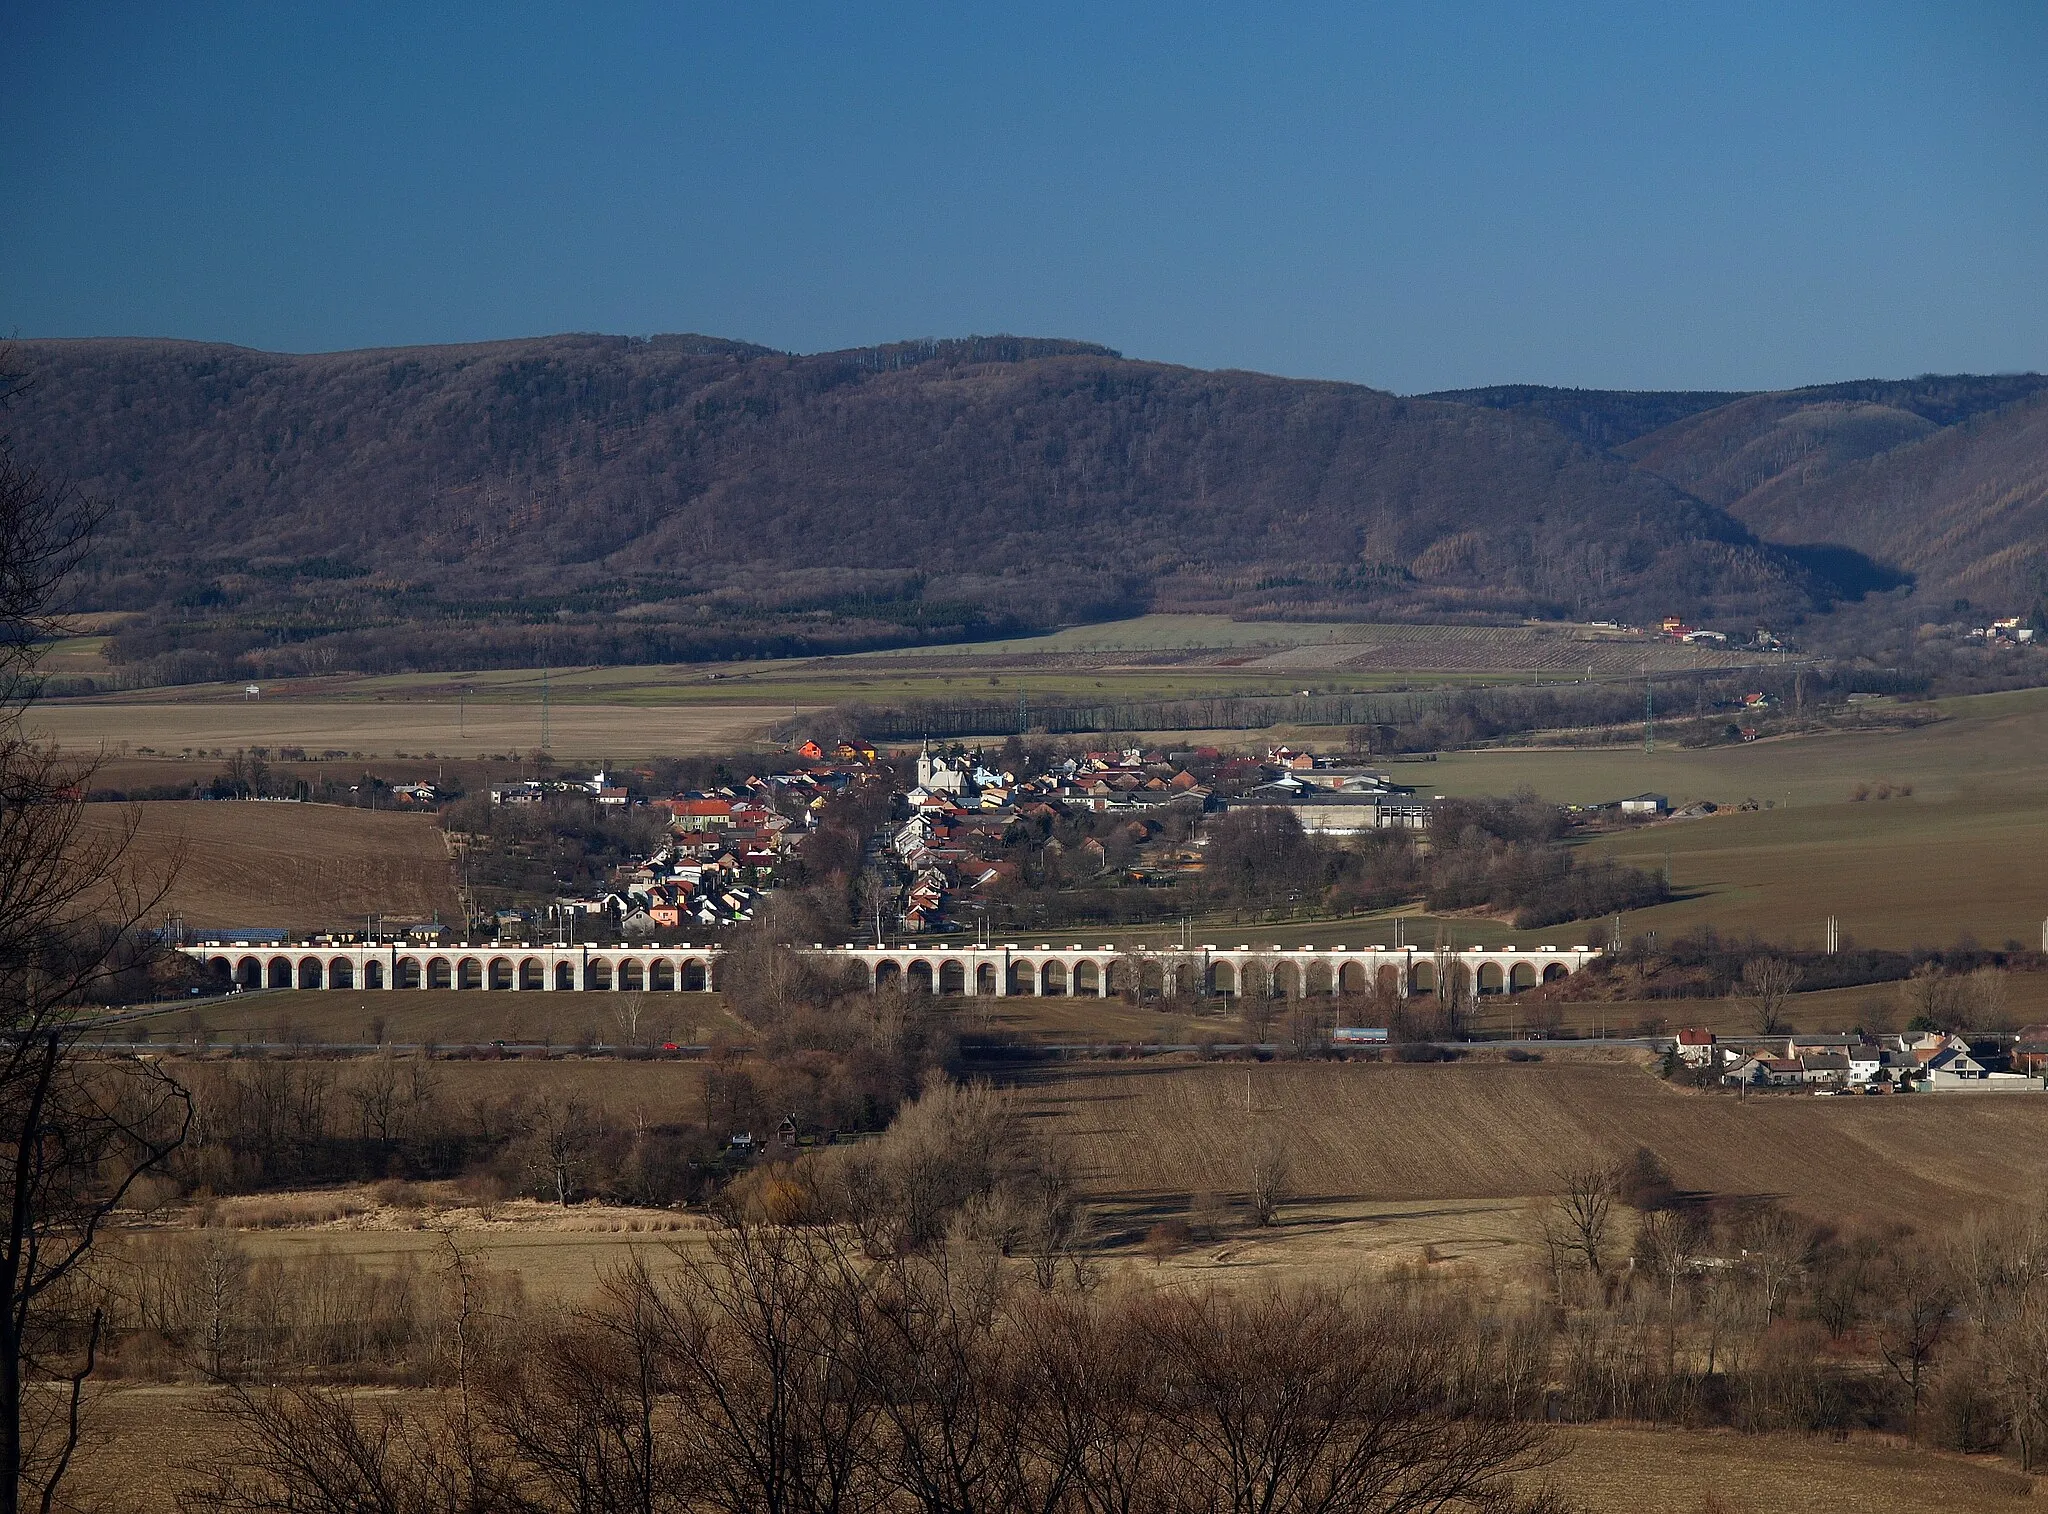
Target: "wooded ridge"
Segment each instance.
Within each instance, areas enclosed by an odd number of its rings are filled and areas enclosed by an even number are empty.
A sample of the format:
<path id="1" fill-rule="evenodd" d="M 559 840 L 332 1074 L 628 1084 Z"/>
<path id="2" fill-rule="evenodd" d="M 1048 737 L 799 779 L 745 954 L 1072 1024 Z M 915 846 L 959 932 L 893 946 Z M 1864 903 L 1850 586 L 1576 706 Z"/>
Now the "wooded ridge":
<path id="1" fill-rule="evenodd" d="M 1997 605 L 2041 577 L 2048 418 L 2042 378 L 1934 379 L 1769 395 L 1624 394 L 1517 387 L 1405 398 L 1359 386 L 1136 362 L 1093 344 L 1006 337 L 920 342 L 804 356 L 711 337 L 569 337 L 299 356 L 172 340 L 25 341 L 11 355 L 33 386 L 6 419 L 22 455 L 106 506 L 96 551 L 72 590 L 78 608 L 137 610 L 111 655 L 148 680 L 559 662 L 665 661 L 953 640 L 1155 609 L 1316 618 L 1610 617 L 1779 626 L 1920 575 Z"/>

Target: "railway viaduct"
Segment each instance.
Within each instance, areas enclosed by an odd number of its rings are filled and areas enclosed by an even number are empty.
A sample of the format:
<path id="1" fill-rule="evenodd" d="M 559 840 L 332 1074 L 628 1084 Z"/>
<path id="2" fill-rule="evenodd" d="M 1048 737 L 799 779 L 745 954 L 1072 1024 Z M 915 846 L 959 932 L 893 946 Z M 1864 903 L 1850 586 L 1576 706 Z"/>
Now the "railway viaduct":
<path id="1" fill-rule="evenodd" d="M 799 948 L 858 969 L 872 988 L 900 986 L 953 995 L 1161 996 L 1166 994 L 1307 996 L 1388 991 L 1404 996 L 1437 992 L 1440 972 L 1477 996 L 1509 994 L 1568 976 L 1600 954 L 1594 947 L 1470 948 L 1440 954 L 1415 947 L 1281 946 L 1120 947 L 910 944 L 878 947 Z M 213 942 L 180 948 L 212 971 L 245 987 L 366 990 L 453 989 L 520 991 L 710 991 L 716 984 L 723 949 L 710 946 L 524 946 L 513 944 L 244 946 Z"/>

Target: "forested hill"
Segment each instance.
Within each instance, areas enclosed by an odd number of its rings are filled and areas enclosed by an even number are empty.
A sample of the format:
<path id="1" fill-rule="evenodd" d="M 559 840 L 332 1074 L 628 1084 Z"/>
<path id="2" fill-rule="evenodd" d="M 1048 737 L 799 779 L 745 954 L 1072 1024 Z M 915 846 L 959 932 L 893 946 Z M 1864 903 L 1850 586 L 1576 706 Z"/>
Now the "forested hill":
<path id="1" fill-rule="evenodd" d="M 1735 628 L 1823 608 L 1837 591 L 1825 574 L 1770 546 L 1674 468 L 1622 454 L 1732 406 L 1647 405 L 1656 429 L 1600 432 L 1534 408 L 1395 396 L 1361 387 L 1139 363 L 1089 344 L 988 337 L 796 357 L 713 337 L 568 337 L 296 357 L 169 341 L 32 341 L 12 350 L 34 385 L 6 421 L 22 454 L 102 501 L 108 519 L 76 594 L 80 607 L 140 609 L 115 646 L 138 672 L 182 678 L 537 661 L 663 660 L 942 639 L 1154 609 L 1327 616 L 1678 614 Z"/>
<path id="2" fill-rule="evenodd" d="M 2048 597 L 2048 376 L 1929 375 L 1903 381 L 1866 381 L 1759 394 L 1611 392 L 1511 386 L 1433 396 L 1545 421 L 1729 513 L 1849 593 L 1918 586 L 1920 619 L 1943 620 L 1960 598 L 1982 613 L 2023 614 Z"/>

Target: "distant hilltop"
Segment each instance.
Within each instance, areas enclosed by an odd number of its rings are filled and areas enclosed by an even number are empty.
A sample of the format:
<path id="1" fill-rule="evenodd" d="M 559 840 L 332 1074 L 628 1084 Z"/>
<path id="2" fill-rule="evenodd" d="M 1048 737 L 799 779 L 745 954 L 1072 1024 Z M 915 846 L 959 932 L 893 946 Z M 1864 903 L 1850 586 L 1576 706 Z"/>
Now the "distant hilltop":
<path id="1" fill-rule="evenodd" d="M 2037 375 L 1860 383 L 1774 394 L 1645 394 L 1511 387 L 1406 398 L 1358 386 L 1136 362 L 1094 344 L 995 335 L 801 356 L 709 336 L 571 337 L 299 356 L 172 340 L 26 341 L 11 350 L 34 384 L 7 419 L 23 456 L 104 503 L 107 522 L 76 590 L 79 608 L 128 610 L 109 655 L 147 681 L 290 676 L 327 671 L 690 660 L 952 641 L 1161 609 L 1319 619 L 1679 618 L 1705 628 L 1795 624 L 1865 595 L 1900 591 L 2024 611 L 2048 584 L 2048 381 Z"/>

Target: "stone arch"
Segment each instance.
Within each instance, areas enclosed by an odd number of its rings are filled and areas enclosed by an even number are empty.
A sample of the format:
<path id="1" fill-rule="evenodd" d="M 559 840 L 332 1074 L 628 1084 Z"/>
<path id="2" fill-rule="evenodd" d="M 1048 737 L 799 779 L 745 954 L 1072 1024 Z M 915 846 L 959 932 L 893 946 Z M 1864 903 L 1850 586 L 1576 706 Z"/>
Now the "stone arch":
<path id="1" fill-rule="evenodd" d="M 267 981 L 270 988 L 291 988 L 293 981 L 293 968 L 289 959 L 284 957 L 272 958 L 268 966 Z"/>
<path id="2" fill-rule="evenodd" d="M 1249 998 L 1270 997 L 1274 994 L 1273 965 L 1270 959 L 1252 958 L 1244 962 L 1239 974 L 1239 991 L 1241 996 Z"/>
<path id="3" fill-rule="evenodd" d="M 328 967 L 328 987 L 335 989 L 353 989 L 355 985 L 355 973 L 353 963 L 347 957 L 337 957 L 332 960 Z"/>
<path id="4" fill-rule="evenodd" d="M 365 989 L 383 989 L 386 985 L 384 962 L 372 958 L 365 961 L 363 975 Z"/>
<path id="5" fill-rule="evenodd" d="M 997 968 L 991 962 L 978 965 L 975 971 L 975 991 L 977 995 L 993 995 L 997 993 L 999 979 Z"/>
<path id="6" fill-rule="evenodd" d="M 1272 972 L 1273 997 L 1298 998 L 1302 993 L 1302 977 L 1299 965 L 1291 961 L 1283 960 L 1275 965 Z"/>
<path id="7" fill-rule="evenodd" d="M 546 968 L 543 962 L 533 957 L 525 957 L 519 962 L 515 981 L 518 988 L 522 990 L 544 990 L 546 985 Z"/>
<path id="8" fill-rule="evenodd" d="M 1309 995 L 1326 996 L 1333 992 L 1333 974 L 1329 962 L 1318 960 L 1304 966 L 1304 992 Z"/>
<path id="9" fill-rule="evenodd" d="M 1142 959 L 1136 967 L 1136 990 L 1140 998 L 1152 998 L 1163 997 L 1166 991 L 1166 972 L 1164 964 L 1155 959 Z"/>
<path id="10" fill-rule="evenodd" d="M 216 956 L 209 959 L 206 964 L 208 974 L 214 978 L 226 981 L 232 981 L 234 973 L 234 964 L 226 956 Z"/>
<path id="11" fill-rule="evenodd" d="M 1210 976 L 1210 991 L 1220 996 L 1235 997 L 1240 992 L 1241 972 L 1230 960 L 1216 960 L 1212 966 Z"/>
<path id="12" fill-rule="evenodd" d="M 874 971 L 874 985 L 877 991 L 900 986 L 903 975 L 901 965 L 893 960 L 885 959 L 876 963 Z"/>
<path id="13" fill-rule="evenodd" d="M 703 959 L 694 957 L 684 960 L 680 970 L 680 988 L 684 991 L 703 991 L 709 985 L 709 971 L 707 963 Z"/>
<path id="14" fill-rule="evenodd" d="M 637 957 L 627 957 L 621 961 L 618 971 L 620 990 L 625 991 L 636 992 L 644 991 L 647 985 L 645 966 L 644 961 Z"/>
<path id="15" fill-rule="evenodd" d="M 1454 996 L 1467 999 L 1472 997 L 1473 978 L 1470 966 L 1462 961 L 1457 961 L 1452 964 L 1449 975 L 1451 990 Z"/>
<path id="16" fill-rule="evenodd" d="M 1069 991 L 1069 979 L 1066 964 L 1056 959 L 1047 959 L 1041 965 L 1039 971 L 1040 993 L 1046 995 L 1066 995 Z"/>
<path id="17" fill-rule="evenodd" d="M 426 978 L 423 986 L 433 989 L 449 989 L 455 986 L 454 966 L 450 959 L 439 955 L 430 959 L 426 965 Z"/>
<path id="18" fill-rule="evenodd" d="M 1173 994 L 1178 997 L 1191 998 L 1200 996 L 1202 972 L 1199 963 L 1189 960 L 1176 964 L 1172 973 Z"/>
<path id="19" fill-rule="evenodd" d="M 651 991 L 662 992 L 675 992 L 677 981 L 677 969 L 675 963 L 666 958 L 657 958 L 650 963 L 649 974 L 649 986 Z"/>
<path id="20" fill-rule="evenodd" d="M 1012 960 L 1007 967 L 1007 992 L 1012 995 L 1026 995 L 1034 993 L 1037 987 L 1037 971 L 1035 963 L 1023 960 Z"/>
<path id="21" fill-rule="evenodd" d="M 1375 974 L 1375 985 L 1378 992 L 1391 997 L 1399 995 L 1401 984 L 1401 970 L 1396 964 L 1385 963 L 1379 966 Z"/>
<path id="22" fill-rule="evenodd" d="M 933 965 L 927 960 L 920 958 L 911 961 L 905 971 L 905 984 L 910 991 L 930 994 L 934 987 Z"/>
<path id="23" fill-rule="evenodd" d="M 584 989 L 589 990 L 611 990 L 614 970 L 612 960 L 608 958 L 593 958 L 586 965 Z"/>
<path id="24" fill-rule="evenodd" d="M 263 971 L 261 962 L 253 957 L 243 957 L 235 970 L 235 979 L 246 989 L 260 988 L 263 983 Z"/>
<path id="25" fill-rule="evenodd" d="M 398 989 L 418 989 L 426 986 L 424 969 L 418 959 L 410 956 L 398 959 L 395 969 L 395 981 Z"/>
<path id="26" fill-rule="evenodd" d="M 1412 993 L 1429 994 L 1435 993 L 1438 987 L 1438 975 L 1435 963 L 1429 959 L 1415 962 L 1410 971 L 1410 987 Z"/>
<path id="27" fill-rule="evenodd" d="M 1367 962 L 1354 958 L 1343 961 L 1338 972 L 1338 988 L 1345 995 L 1363 995 L 1371 990 L 1371 976 Z"/>
<path id="28" fill-rule="evenodd" d="M 555 989 L 572 991 L 576 989 L 576 963 L 565 961 L 555 963 L 554 972 Z"/>
<path id="29" fill-rule="evenodd" d="M 456 964 L 453 987 L 460 990 L 481 989 L 486 986 L 485 968 L 481 959 L 471 956 L 459 958 Z"/>
<path id="30" fill-rule="evenodd" d="M 938 992 L 947 995 L 960 995 L 966 993 L 967 981 L 967 970 L 965 964 L 958 959 L 947 959 L 940 964 L 938 976 Z"/>
<path id="31" fill-rule="evenodd" d="M 487 962 L 485 983 L 488 988 L 495 990 L 510 990 L 515 987 L 517 966 L 512 960 L 502 957 L 494 957 Z"/>
<path id="32" fill-rule="evenodd" d="M 1535 986 L 1537 979 L 1536 969 L 1534 965 L 1524 960 L 1513 963 L 1508 974 L 1508 992 L 1519 992 Z"/>
<path id="33" fill-rule="evenodd" d="M 1076 994 L 1099 996 L 1102 991 L 1102 967 L 1092 959 L 1084 959 L 1074 965 L 1071 976 L 1071 991 Z"/>
<path id="34" fill-rule="evenodd" d="M 1561 981 L 1569 975 L 1569 970 L 1563 963 L 1553 962 L 1545 965 L 1542 972 L 1542 982 L 1547 983 Z"/>
<path id="35" fill-rule="evenodd" d="M 317 989 L 323 987 L 324 979 L 322 965 L 317 958 L 307 957 L 298 962 L 296 977 L 296 986 L 302 989 Z"/>
<path id="36" fill-rule="evenodd" d="M 1500 962 L 1488 960 L 1481 963 L 1478 968 L 1477 981 L 1478 992 L 1482 995 L 1500 994 L 1506 992 L 1506 976 Z"/>

